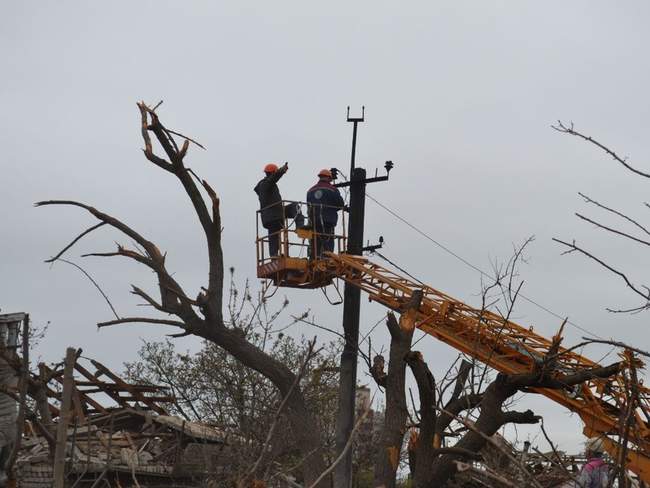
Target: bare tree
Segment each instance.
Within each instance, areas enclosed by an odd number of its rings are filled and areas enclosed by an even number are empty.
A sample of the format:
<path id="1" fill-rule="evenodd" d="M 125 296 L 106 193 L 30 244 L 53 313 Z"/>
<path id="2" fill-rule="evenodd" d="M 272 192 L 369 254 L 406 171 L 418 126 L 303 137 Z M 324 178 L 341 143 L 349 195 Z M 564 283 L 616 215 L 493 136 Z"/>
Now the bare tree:
<path id="1" fill-rule="evenodd" d="M 619 277 L 632 292 L 642 299 L 642 304 L 632 307 L 622 308 L 607 308 L 609 312 L 630 313 L 643 311 L 650 308 L 650 288 L 643 284 L 637 284 L 632 281 L 625 272 L 610 264 L 603 258 L 596 255 L 578 244 L 575 239 L 570 241 L 554 238 L 553 240 L 564 246 L 567 250 L 562 254 L 578 253 L 594 261 L 604 268 Z M 642 237 L 635 235 L 630 231 L 624 231 L 618 228 L 605 225 L 600 222 L 579 213 L 574 213 L 579 219 L 609 233 L 643 246 L 650 246 L 650 230 L 626 214 L 579 192 L 585 203 L 592 205 L 602 211 L 619 219 L 625 224 L 631 227 L 633 231 L 640 232 Z M 629 164 L 626 158 L 620 156 L 608 147 L 593 138 L 575 130 L 573 122 L 568 125 L 559 120 L 556 125 L 550 126 L 556 131 L 577 137 L 598 147 L 611 157 L 618 163 L 634 174 L 646 178 L 650 178 L 650 174 L 640 170 Z M 650 208 L 650 204 L 646 202 L 645 206 Z"/>
<path id="2" fill-rule="evenodd" d="M 627 345 L 618 341 L 599 340 L 587 337 L 579 346 L 595 343 L 604 343 L 623 349 L 622 354 L 628 366 L 621 375 L 625 385 L 625 408 L 620 412 L 617 435 L 618 441 L 618 457 L 613 459 L 619 487 L 631 486 L 627 470 L 629 443 L 643 444 L 643 440 L 639 438 L 638 429 L 633 428 L 635 417 L 641 412 L 646 420 L 650 419 L 650 414 L 640 392 L 643 388 L 637 377 L 638 364 L 634 354 L 650 357 L 647 352 Z M 587 203 L 607 215 L 612 216 L 619 222 L 618 226 L 606 225 L 598 220 L 576 212 L 575 214 L 580 220 L 608 233 L 640 246 L 650 246 L 650 230 L 636 219 L 621 211 L 579 192 L 578 195 Z M 627 288 L 637 297 L 641 299 L 641 303 L 635 306 L 622 308 L 607 308 L 608 311 L 615 313 L 637 313 L 650 309 L 650 288 L 644 284 L 635 283 L 628 273 L 620 270 L 617 266 L 610 264 L 609 259 L 595 254 L 577 243 L 575 239 L 570 240 L 552 239 L 565 247 L 563 254 L 578 253 L 590 259 L 622 280 Z M 597 147 L 630 172 L 638 177 L 650 178 L 650 174 L 631 165 L 626 158 L 622 157 L 609 147 L 595 139 L 576 130 L 573 123 L 568 124 L 558 121 L 552 128 L 558 132 L 576 137 Z M 650 208 L 650 203 L 644 202 L 645 207 Z M 624 229 L 621 225 L 628 226 Z"/>
<path id="3" fill-rule="evenodd" d="M 538 364 L 533 372 L 524 374 L 510 374 L 499 373 L 482 393 L 462 396 L 450 402 L 445 409 L 433 405 L 433 378 L 420 353 L 411 352 L 407 360 L 416 378 L 421 399 L 420 410 L 420 433 L 415 451 L 415 472 L 413 476 L 417 488 L 442 486 L 456 474 L 458 468 L 455 461 L 462 459 L 480 459 L 480 451 L 500 428 L 509 423 L 522 424 L 534 424 L 540 422 L 540 417 L 530 410 L 523 411 L 504 410 L 504 404 L 518 392 L 524 392 L 532 388 L 569 389 L 573 386 L 595 377 L 610 377 L 621 371 L 623 364 L 618 362 L 608 366 L 588 369 L 569 375 L 563 374 L 555 369 L 556 354 L 552 348 L 542 362 Z M 440 435 L 462 411 L 478 406 L 480 411 L 473 428 L 468 430 L 454 445 L 448 448 L 436 448 L 434 440 L 436 432 Z M 556 343 L 559 348 L 559 338 Z"/>
<path id="4" fill-rule="evenodd" d="M 291 388 L 296 379 L 296 373 L 249 341 L 239 330 L 228 326 L 223 314 L 223 295 L 224 273 L 221 239 L 222 228 L 218 195 L 207 181 L 198 177 L 184 162 L 191 144 L 202 147 L 192 139 L 164 126 L 156 111 L 160 104 L 151 108 L 142 101 L 138 106 L 141 117 L 141 132 L 144 143 L 144 155 L 154 165 L 176 177 L 189 199 L 203 231 L 208 257 L 207 285 L 195 294 L 188 293 L 173 277 L 166 267 L 165 255 L 156 244 L 119 219 L 84 203 L 72 200 L 50 200 L 38 202 L 35 206 L 66 205 L 83 209 L 102 223 L 114 229 L 137 244 L 138 248 L 131 248 L 120 244 L 115 251 L 92 253 L 84 256 L 111 257 L 124 257 L 135 261 L 153 271 L 158 281 L 158 300 L 137 286 L 132 286 L 132 292 L 167 318 L 131 316 L 99 323 L 99 327 L 133 323 L 173 326 L 181 330 L 176 336 L 196 335 L 224 349 L 244 365 L 268 378 L 279 391 L 282 397 L 287 397 L 286 411 L 297 448 L 308 454 L 301 467 L 306 485 L 314 482 L 325 469 L 321 434 L 316 420 L 307 407 L 302 388 Z M 82 237 L 99 227 L 96 225 L 78 236 L 52 259 L 58 259 Z M 167 157 L 154 153 L 151 132 Z M 182 144 L 177 143 L 176 137 L 183 140 Z M 208 196 L 209 206 L 204 198 L 204 194 Z M 326 486 L 326 479 L 318 486 Z"/>
<path id="5" fill-rule="evenodd" d="M 208 422 L 224 434 L 228 440 L 227 452 L 229 461 L 214 477 L 216 482 L 230 485 L 243 479 L 250 480 L 253 473 L 257 480 L 271 481 L 277 477 L 292 476 L 304 457 L 296 448 L 284 411 L 283 400 L 277 388 L 264 376 L 244 366 L 225 350 L 208 341 L 194 354 L 176 350 L 172 341 L 146 342 L 141 347 L 138 360 L 126 363 L 127 378 L 133 382 L 167 386 L 177 399 L 171 411 L 188 420 Z M 226 307 L 229 327 L 237 327 L 250 342 L 293 370 L 302 372 L 298 377 L 308 407 L 315 416 L 323 441 L 323 451 L 328 455 L 333 448 L 338 385 L 338 358 L 340 343 L 326 344 L 316 350 L 304 339 L 298 340 L 284 334 L 284 312 L 289 302 L 285 300 L 279 307 L 271 308 L 270 303 L 259 294 L 252 293 L 247 284 L 240 293 L 232 280 Z M 305 361 L 305 351 L 313 350 L 309 361 Z"/>
<path id="6" fill-rule="evenodd" d="M 404 390 L 406 367 L 410 369 L 416 382 L 419 395 L 419 407 L 414 407 L 411 435 L 409 443 L 409 464 L 413 487 L 422 488 L 446 486 L 461 469 L 467 469 L 466 461 L 483 461 L 483 447 L 493 442 L 491 437 L 507 424 L 537 424 L 541 418 L 530 410 L 522 411 L 512 410 L 510 403 L 516 392 L 526 392 L 533 388 L 563 389 L 569 392 L 573 386 L 595 377 L 608 377 L 619 373 L 623 367 L 622 363 L 615 363 L 609 366 L 583 370 L 568 375 L 557 368 L 561 333 L 556 336 L 546 356 L 535 363 L 534 370 L 524 374 L 498 374 L 494 377 L 485 366 L 478 365 L 473 358 L 462 360 L 458 366 L 452 365 L 438 384 L 420 352 L 412 350 L 411 341 L 414 323 L 405 312 L 399 322 L 390 314 L 387 323 L 391 336 L 390 361 L 386 375 L 383 356 L 376 356 L 370 370 L 377 383 L 386 388 L 386 420 L 375 467 L 375 486 L 395 487 L 395 476 L 409 416 Z M 482 295 L 483 313 L 487 313 L 488 308 L 497 310 L 505 326 L 510 319 L 523 284 L 518 278 L 518 263 L 524 260 L 524 249 L 533 239 L 529 238 L 520 246 L 515 246 L 512 257 L 504 263 L 494 263 L 494 282 L 483 285 Z M 511 480 L 514 486 L 521 482 L 528 486 L 540 486 L 526 468 L 513 459 L 519 473 L 518 479 Z M 416 310 L 422 297 L 416 292 L 409 306 L 410 311 Z"/>

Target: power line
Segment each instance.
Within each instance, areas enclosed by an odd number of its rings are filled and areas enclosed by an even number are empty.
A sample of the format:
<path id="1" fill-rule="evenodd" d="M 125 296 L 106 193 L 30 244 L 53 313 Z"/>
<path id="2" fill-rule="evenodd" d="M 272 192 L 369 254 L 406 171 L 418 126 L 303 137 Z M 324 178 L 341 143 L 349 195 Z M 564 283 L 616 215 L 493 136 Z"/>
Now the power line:
<path id="1" fill-rule="evenodd" d="M 423 237 L 467 266 L 492 281 L 494 281 L 493 277 L 458 254 L 432 237 L 428 234 L 388 207 L 383 204 L 366 192 L 366 196 L 387 212 L 419 234 Z M 520 293 L 519 296 L 525 301 L 535 306 L 560 320 L 564 320 L 566 318 L 544 306 L 538 302 Z M 577 329 L 593 337 L 604 339 L 601 336 L 581 326 L 567 318 L 567 323 Z M 389 261 L 400 270 L 403 269 Z M 421 281 L 409 274 L 412 277 L 422 284 Z"/>
<path id="2" fill-rule="evenodd" d="M 457 259 L 467 266 L 493 282 L 493 277 L 452 250 L 438 241 L 397 213 L 382 203 L 366 192 L 366 196 L 387 212 L 438 247 Z M 534 300 L 520 293 L 519 296 L 525 301 L 546 312 L 556 318 L 563 321 L 566 319 L 566 323 L 575 328 L 593 337 L 600 339 L 604 338 L 561 315 L 546 307 Z M 378 254 L 398 269 L 417 281 L 421 284 L 424 283 L 391 261 L 384 257 L 379 253 Z M 339 175 L 340 173 L 347 182 L 348 180 L 347 176 L 339 170 Z"/>
<path id="3" fill-rule="evenodd" d="M 426 286 L 426 284 L 422 281 L 410 273 L 406 270 L 395 263 L 377 250 L 373 250 L 372 253 L 377 255 L 382 259 L 390 264 L 394 267 L 414 280 L 420 284 L 424 286 Z"/>
<path id="4" fill-rule="evenodd" d="M 370 329 L 362 338 L 359 342 L 359 344 L 360 344 L 366 341 L 366 340 L 379 324 L 386 320 L 386 319 L 385 315 L 382 315 L 382 316 Z"/>

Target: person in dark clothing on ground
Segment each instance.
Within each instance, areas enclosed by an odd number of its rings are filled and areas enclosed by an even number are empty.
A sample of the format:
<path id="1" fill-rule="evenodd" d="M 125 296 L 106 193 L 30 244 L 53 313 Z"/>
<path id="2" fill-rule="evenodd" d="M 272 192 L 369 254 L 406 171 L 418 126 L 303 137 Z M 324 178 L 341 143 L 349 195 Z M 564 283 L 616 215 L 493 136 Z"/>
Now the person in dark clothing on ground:
<path id="1" fill-rule="evenodd" d="M 327 169 L 323 169 L 318 174 L 319 180 L 307 193 L 307 201 L 309 205 L 309 214 L 314 230 L 317 234 L 315 247 L 312 251 L 316 257 L 321 257 L 323 251 L 333 252 L 334 248 L 334 240 L 333 238 L 338 218 L 338 211 L 344 207 L 344 201 L 339 191 L 332 183 L 332 176 L 331 171 Z"/>
<path id="2" fill-rule="evenodd" d="M 283 217 L 282 198 L 277 183 L 280 178 L 285 174 L 288 169 L 288 163 L 280 167 L 272 163 L 266 165 L 264 169 L 265 177 L 257 183 L 254 189 L 259 198 L 261 213 L 261 219 L 263 227 L 268 230 L 270 256 L 273 257 L 279 255 L 280 239 L 280 232 L 283 227 Z"/>

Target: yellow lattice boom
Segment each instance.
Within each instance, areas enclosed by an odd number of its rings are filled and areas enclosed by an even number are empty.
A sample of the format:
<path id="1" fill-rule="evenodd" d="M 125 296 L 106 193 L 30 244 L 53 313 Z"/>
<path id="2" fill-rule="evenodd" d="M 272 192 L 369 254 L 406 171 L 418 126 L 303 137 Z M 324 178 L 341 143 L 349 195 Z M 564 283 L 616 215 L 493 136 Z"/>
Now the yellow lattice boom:
<path id="1" fill-rule="evenodd" d="M 422 290 L 423 296 L 417 315 L 416 326 L 429 335 L 503 373 L 518 374 L 531 372 L 551 350 L 554 341 L 490 311 L 474 308 L 442 292 L 376 264 L 363 257 L 339 253 L 327 253 L 320 258 L 290 257 L 291 230 L 281 230 L 284 255 L 272 258 L 259 255 L 265 239 L 258 237 L 258 277 L 272 281 L 277 286 L 315 288 L 329 284 L 334 278 L 338 278 L 366 292 L 371 300 L 398 312 L 403 312 L 415 290 Z M 591 378 L 576 386 L 563 389 L 531 388 L 533 392 L 543 395 L 579 415 L 584 424 L 583 433 L 588 436 L 602 436 L 607 450 L 614 459 L 620 460 L 619 443 L 612 440 L 621 430 L 621 418 L 627 410 L 627 391 L 626 380 L 623 371 L 609 378 Z M 631 446 L 626 455 L 628 467 L 650 484 L 650 403 L 650 390 L 638 384 L 641 405 L 633 411 L 629 439 Z M 560 347 L 557 354 L 556 375 L 567 375 L 599 367 L 599 364 L 571 350 Z M 313 234 L 294 232 L 305 243 Z M 623 353 L 622 360 L 629 363 L 631 356 Z"/>

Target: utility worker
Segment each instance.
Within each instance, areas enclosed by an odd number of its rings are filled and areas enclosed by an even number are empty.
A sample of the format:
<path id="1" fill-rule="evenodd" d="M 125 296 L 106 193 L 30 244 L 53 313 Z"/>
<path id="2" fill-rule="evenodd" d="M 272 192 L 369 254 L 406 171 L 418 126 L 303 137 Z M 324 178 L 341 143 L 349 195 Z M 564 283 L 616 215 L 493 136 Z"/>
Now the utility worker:
<path id="1" fill-rule="evenodd" d="M 587 463 L 582 468 L 576 480 L 575 488 L 604 488 L 609 486 L 609 478 L 610 476 L 608 464 L 602 459 L 604 450 L 602 440 L 598 438 L 590 438 L 585 444 L 585 455 L 587 459 Z"/>
<path id="2" fill-rule="evenodd" d="M 321 257 L 323 251 L 333 252 L 334 248 L 334 242 L 333 238 L 338 218 L 338 210 L 342 209 L 345 203 L 339 191 L 332 183 L 332 174 L 330 170 L 326 169 L 322 169 L 318 174 L 319 180 L 307 193 L 307 201 L 309 204 L 309 216 L 316 234 L 316 244 L 313 250 L 315 257 Z"/>
<path id="3" fill-rule="evenodd" d="M 261 213 L 261 219 L 263 227 L 268 230 L 269 246 L 270 257 L 278 256 L 280 244 L 280 232 L 283 227 L 283 217 L 282 198 L 277 183 L 280 178 L 288 171 L 288 163 L 286 163 L 280 167 L 272 163 L 267 164 L 264 168 L 265 177 L 257 183 L 254 189 L 259 198 Z"/>

